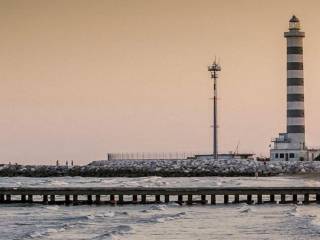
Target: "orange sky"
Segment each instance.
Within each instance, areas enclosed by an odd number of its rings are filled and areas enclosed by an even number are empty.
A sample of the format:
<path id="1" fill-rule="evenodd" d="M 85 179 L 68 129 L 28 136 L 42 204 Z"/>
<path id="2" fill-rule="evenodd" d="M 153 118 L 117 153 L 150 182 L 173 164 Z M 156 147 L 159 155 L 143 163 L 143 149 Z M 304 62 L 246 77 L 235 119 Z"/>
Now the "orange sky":
<path id="1" fill-rule="evenodd" d="M 14 162 L 23 163 L 53 163 L 57 160 L 72 160 L 82 164 L 97 159 L 103 159 L 106 152 L 211 151 L 211 132 L 210 125 L 212 110 L 210 100 L 212 87 L 207 68 L 216 55 L 220 56 L 222 67 L 219 82 L 220 151 L 234 151 L 238 142 L 240 151 L 249 151 L 267 155 L 270 139 L 285 130 L 286 92 L 286 44 L 282 34 L 288 28 L 288 21 L 293 13 L 299 17 L 306 35 L 304 43 L 306 123 L 306 137 L 307 145 L 315 146 L 320 145 L 320 112 L 318 107 L 320 87 L 319 77 L 320 39 L 320 0 L 297 1 L 216 0 L 126 0 L 67 0 L 44 1 L 40 0 L 0 0 L 0 134 L 0 163 Z"/>

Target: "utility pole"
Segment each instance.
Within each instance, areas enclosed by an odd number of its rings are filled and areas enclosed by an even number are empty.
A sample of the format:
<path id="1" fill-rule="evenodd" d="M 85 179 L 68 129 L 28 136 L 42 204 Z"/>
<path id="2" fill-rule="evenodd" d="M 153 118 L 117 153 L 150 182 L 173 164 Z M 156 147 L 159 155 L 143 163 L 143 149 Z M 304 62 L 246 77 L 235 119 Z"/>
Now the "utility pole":
<path id="1" fill-rule="evenodd" d="M 217 128 L 218 130 L 217 119 L 217 87 L 218 71 L 221 71 L 221 66 L 217 63 L 216 59 L 210 67 L 209 65 L 208 70 L 211 74 L 211 79 L 213 79 L 213 156 L 216 161 L 218 158 L 218 137 L 217 135 L 218 133 Z"/>

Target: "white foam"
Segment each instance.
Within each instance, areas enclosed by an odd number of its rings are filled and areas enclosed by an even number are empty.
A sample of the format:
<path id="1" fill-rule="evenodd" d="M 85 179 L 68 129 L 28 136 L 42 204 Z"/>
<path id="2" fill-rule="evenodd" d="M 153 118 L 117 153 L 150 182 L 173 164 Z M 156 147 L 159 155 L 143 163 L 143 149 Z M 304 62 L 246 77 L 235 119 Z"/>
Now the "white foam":
<path id="1" fill-rule="evenodd" d="M 181 213 L 171 214 L 165 214 L 155 215 L 150 218 L 146 219 L 142 219 L 141 222 L 150 223 L 165 223 L 163 222 L 179 219 L 186 215 L 186 212 L 179 212 Z"/>
<path id="2" fill-rule="evenodd" d="M 104 217 L 114 217 L 115 216 L 115 212 L 111 211 L 107 211 L 109 212 L 105 212 L 104 215 L 103 213 Z"/>
<path id="3" fill-rule="evenodd" d="M 54 180 L 50 182 L 51 185 L 60 186 L 68 185 L 69 183 L 62 181 Z"/>
<path id="4" fill-rule="evenodd" d="M 149 210 L 164 211 L 168 208 L 167 207 L 166 205 L 154 205 L 152 206 L 151 206 Z"/>
<path id="5" fill-rule="evenodd" d="M 253 209 L 247 206 L 244 206 L 240 208 L 239 211 L 241 213 L 248 213 L 253 211 Z"/>
<path id="6" fill-rule="evenodd" d="M 57 229 L 49 228 L 48 230 L 47 228 L 47 233 L 56 233 L 59 231 Z"/>
<path id="7" fill-rule="evenodd" d="M 311 219 L 311 223 L 320 227 L 320 208 L 316 206 L 298 206 L 295 211 L 291 214 L 296 217 L 303 217 Z"/>
<path id="8" fill-rule="evenodd" d="M 55 211 L 59 209 L 59 206 L 55 205 L 56 206 L 46 206 L 45 209 Z"/>
<path id="9" fill-rule="evenodd" d="M 34 238 L 38 238 L 43 236 L 43 234 L 39 232 L 35 232 L 29 235 L 31 236 L 29 237 Z"/>
<path id="10" fill-rule="evenodd" d="M 87 218 L 91 220 L 95 219 L 95 216 L 91 215 L 88 215 Z"/>

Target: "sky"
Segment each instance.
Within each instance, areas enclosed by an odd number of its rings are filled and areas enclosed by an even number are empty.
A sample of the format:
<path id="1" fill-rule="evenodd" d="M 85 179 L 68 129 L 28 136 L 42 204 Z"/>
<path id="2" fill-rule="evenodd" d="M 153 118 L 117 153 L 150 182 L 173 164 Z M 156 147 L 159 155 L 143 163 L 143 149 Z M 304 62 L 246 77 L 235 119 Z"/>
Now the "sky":
<path id="1" fill-rule="evenodd" d="M 0 0 L 0 163 L 41 164 L 54 164 L 56 160 L 72 160 L 77 164 L 85 164 L 93 160 L 104 159 L 106 152 L 212 152 L 212 131 L 210 127 L 212 119 L 212 81 L 207 69 L 217 55 L 223 68 L 218 78 L 219 104 L 219 152 L 235 151 L 238 144 L 239 152 L 252 152 L 262 156 L 268 156 L 270 140 L 286 129 L 286 43 L 282 33 L 288 30 L 288 22 L 293 13 L 297 15 L 306 34 L 304 41 L 305 94 L 306 122 L 306 141 L 308 146 L 320 146 L 319 80 L 320 38 L 320 1 L 316 0 L 267 0 L 107 0 Z"/>

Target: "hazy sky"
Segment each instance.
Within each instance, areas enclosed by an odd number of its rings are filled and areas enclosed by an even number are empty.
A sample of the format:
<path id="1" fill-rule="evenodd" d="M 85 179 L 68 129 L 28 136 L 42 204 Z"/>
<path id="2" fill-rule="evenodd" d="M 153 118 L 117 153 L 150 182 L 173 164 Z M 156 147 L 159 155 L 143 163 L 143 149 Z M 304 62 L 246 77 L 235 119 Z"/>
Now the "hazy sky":
<path id="1" fill-rule="evenodd" d="M 320 0 L 294 1 L 272 0 L 192 0 L 126 0 L 0 0 L 0 163 L 12 162 L 25 163 L 53 163 L 58 159 L 62 161 L 72 159 L 77 163 L 86 163 L 92 160 L 104 158 L 106 152 L 211 151 L 211 126 L 212 103 L 209 99 L 212 94 L 212 85 L 207 68 L 216 55 L 221 57 L 222 70 L 219 80 L 219 91 L 220 151 L 234 151 L 239 141 L 239 151 L 248 151 L 266 155 L 271 138 L 284 131 L 286 124 L 286 43 L 282 33 L 288 29 L 288 21 L 293 13 L 299 17 L 306 35 L 304 44 L 306 124 L 306 141 L 309 146 L 320 146 L 320 113 L 319 109 L 320 75 L 319 67 L 320 51 Z"/>

